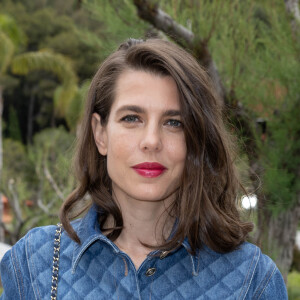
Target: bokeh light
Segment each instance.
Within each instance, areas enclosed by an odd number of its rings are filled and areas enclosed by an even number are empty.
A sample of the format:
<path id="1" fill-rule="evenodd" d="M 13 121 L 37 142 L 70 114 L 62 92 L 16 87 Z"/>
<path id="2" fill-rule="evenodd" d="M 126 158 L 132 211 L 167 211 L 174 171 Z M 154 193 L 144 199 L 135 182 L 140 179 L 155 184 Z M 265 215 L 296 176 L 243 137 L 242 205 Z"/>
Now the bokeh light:
<path id="1" fill-rule="evenodd" d="M 255 194 L 251 194 L 247 196 L 247 195 L 242 196 L 241 200 L 242 202 L 242 207 L 245 209 L 255 208 L 257 204 L 257 196 Z"/>

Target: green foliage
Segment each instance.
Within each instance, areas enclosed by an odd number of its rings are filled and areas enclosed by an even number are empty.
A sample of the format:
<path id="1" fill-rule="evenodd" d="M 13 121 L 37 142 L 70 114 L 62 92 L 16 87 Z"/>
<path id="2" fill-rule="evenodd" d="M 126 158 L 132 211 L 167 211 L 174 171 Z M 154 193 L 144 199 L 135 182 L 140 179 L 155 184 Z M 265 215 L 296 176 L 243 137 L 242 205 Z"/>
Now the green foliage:
<path id="1" fill-rule="evenodd" d="M 263 117 L 267 122 L 267 140 L 262 146 L 261 160 L 265 169 L 263 190 L 270 210 L 275 214 L 292 206 L 296 200 L 296 195 L 299 190 L 299 177 L 297 177 L 297 166 L 299 166 L 299 152 L 300 148 L 299 139 L 300 126 L 298 120 L 300 112 L 299 107 L 299 85 L 296 79 L 300 77 L 299 59 L 298 55 L 299 47 L 299 40 L 295 40 L 292 36 L 289 20 L 286 16 L 283 2 L 275 1 L 271 10 L 269 1 L 262 2 L 253 2 L 252 9 L 249 7 L 248 13 L 234 19 L 239 21 L 235 26 L 239 32 L 236 39 L 237 45 L 246 45 L 238 51 L 238 56 L 230 61 L 230 57 L 224 60 L 230 62 L 232 66 L 236 65 L 240 67 L 235 69 L 229 87 L 235 90 L 238 99 L 242 99 L 243 103 L 251 109 L 257 117 Z M 228 53 L 233 53 L 233 48 L 228 50 Z M 215 50 L 221 47 L 214 47 Z"/>
<path id="2" fill-rule="evenodd" d="M 61 127 L 59 128 L 53 128 L 46 129 L 35 135 L 33 145 L 28 147 L 28 153 L 30 161 L 35 164 L 35 171 L 40 183 L 42 186 L 42 197 L 45 202 L 58 198 L 49 181 L 45 176 L 45 171 L 47 168 L 65 198 L 71 191 L 74 186 L 74 178 L 70 174 L 70 170 L 72 151 L 72 145 L 75 137 L 71 134 Z M 59 206 L 61 204 L 60 200 L 58 204 Z"/>
<path id="3" fill-rule="evenodd" d="M 73 70 L 71 61 L 67 58 L 62 55 L 53 52 L 49 50 L 44 50 L 37 52 L 29 52 L 19 55 L 15 57 L 12 65 L 12 69 L 14 73 L 21 75 L 25 75 L 34 70 L 41 70 L 41 69 L 53 72 L 59 79 L 67 85 L 77 80 L 76 76 Z"/>
<path id="4" fill-rule="evenodd" d="M 10 63 L 14 52 L 14 47 L 12 42 L 7 35 L 0 30 L 0 80 L 2 81 L 3 74 L 5 74 Z"/>
<path id="5" fill-rule="evenodd" d="M 28 112 L 30 99 L 34 97 L 33 121 L 29 121 L 33 125 L 33 132 L 58 123 L 68 124 L 69 128 L 76 128 L 74 123 L 77 118 L 70 116 L 70 111 L 79 106 L 77 81 L 84 82 L 93 75 L 104 56 L 103 51 L 103 41 L 99 38 L 102 34 L 102 22 L 92 18 L 90 12 L 76 5 L 73 0 L 57 1 L 19 1 L 3 0 L 0 5 L 2 13 L 13 18 L 18 28 L 22 28 L 26 43 L 21 43 L 15 46 L 14 52 L 9 39 L 7 43 L 0 43 L 0 66 L 5 72 L 5 76 L 0 76 L 0 84 L 5 87 L 5 105 L 13 106 L 24 111 Z M 29 114 L 20 116 L 21 130 L 23 141 L 27 136 L 26 129 L 29 123 L 26 119 Z M 16 88 L 16 76 L 7 76 L 14 53 L 17 53 L 11 70 L 16 74 L 26 76 L 19 79 L 19 84 Z M 33 84 L 32 80 L 33 77 L 37 78 Z M 1 32 L 0 28 L 0 38 L 2 41 Z M 28 92 L 31 87 L 32 91 Z"/>
<path id="6" fill-rule="evenodd" d="M 78 75 L 82 79 L 86 78 L 93 74 L 99 63 L 102 56 L 101 51 L 102 47 L 102 43 L 99 39 L 94 33 L 87 30 L 74 27 L 71 32 L 65 31 L 60 32 L 53 36 L 48 36 L 44 41 L 40 43 L 40 47 L 50 48 L 57 52 L 69 57 L 72 58 L 74 67 Z"/>
<path id="7" fill-rule="evenodd" d="M 90 80 L 86 80 L 81 86 L 78 90 L 75 96 L 68 106 L 65 117 L 69 128 L 73 131 L 75 131 L 80 121 L 84 111 L 84 100 L 86 99 L 88 90 L 91 82 Z"/>
<path id="8" fill-rule="evenodd" d="M 278 104 L 279 100 L 274 96 L 275 90 L 287 88 L 289 93 L 292 85 L 294 92 L 298 88 L 296 79 L 298 74 L 299 66 L 298 56 L 299 42 L 293 38 L 289 22 L 285 10 L 283 1 L 244 1 L 234 0 L 229 2 L 223 1 L 211 1 L 201 0 L 197 1 L 185 0 L 159 1 L 159 7 L 172 16 L 176 21 L 194 32 L 198 40 L 208 41 L 208 45 L 226 88 L 235 92 L 236 96 L 240 100 L 258 115 L 272 114 L 273 110 L 280 107 Z"/>
<path id="9" fill-rule="evenodd" d="M 13 56 L 16 47 L 20 46 L 25 44 L 26 38 L 22 30 L 18 26 L 13 18 L 8 15 L 0 14 L 0 80 L 6 72 Z"/>
<path id="10" fill-rule="evenodd" d="M 19 123 L 16 110 L 11 106 L 9 108 L 9 120 L 8 133 L 11 139 L 21 141 L 21 135 Z"/>
<path id="11" fill-rule="evenodd" d="M 146 36 L 150 26 L 139 18 L 137 15 L 135 6 L 133 5 L 133 1 L 127 0 L 113 0 L 109 1 L 103 0 L 95 0 L 89 1 L 84 1 L 84 8 L 88 10 L 92 15 L 93 18 L 98 20 L 103 24 L 102 29 L 102 42 L 103 46 L 101 56 L 102 59 L 109 55 L 112 51 L 116 50 L 117 45 L 129 38 L 143 38 Z"/>
<path id="12" fill-rule="evenodd" d="M 197 1 L 191 0 L 163 0 L 156 3 L 166 12 L 178 23 L 182 25 L 193 32 L 196 38 L 200 37 L 205 40 L 205 39 L 209 40 L 214 32 L 218 32 L 220 28 L 222 28 L 224 24 L 220 22 L 220 17 L 224 8 L 225 7 L 229 8 L 231 4 L 224 4 L 224 1 L 211 1 L 201 0 Z M 228 17 L 227 22 L 228 24 L 230 22 Z"/>
<path id="13" fill-rule="evenodd" d="M 68 133 L 65 129 L 61 128 L 47 129 L 34 136 L 34 143 L 26 148 L 21 142 L 10 139 L 4 139 L 4 162 L 1 186 L 1 191 L 11 199 L 13 196 L 11 187 L 17 196 L 24 220 L 22 231 L 22 235 L 33 226 L 49 224 L 58 221 L 53 219 L 57 214 L 63 199 L 74 189 L 75 181 L 70 169 L 72 152 L 72 147 L 75 136 Z M 29 207 L 25 203 L 30 200 L 34 205 Z M 11 226 L 13 230 L 17 220 L 15 218 Z"/>
<path id="14" fill-rule="evenodd" d="M 6 34 L 11 40 L 15 46 L 24 45 L 26 44 L 26 36 L 19 26 L 18 26 L 13 17 L 4 14 L 0 14 L 0 30 Z"/>
<path id="15" fill-rule="evenodd" d="M 290 272 L 288 276 L 288 285 L 287 289 L 288 289 L 289 300 L 300 300 L 300 273 L 296 272 Z"/>
<path id="16" fill-rule="evenodd" d="M 8 0 L 3 5 L 4 10 L 13 16 L 23 29 L 28 38 L 27 49 L 30 51 L 35 51 L 46 48 L 62 54 L 71 58 L 74 63 L 74 67 L 80 79 L 84 80 L 92 75 L 101 60 L 102 54 L 102 42 L 100 38 L 102 34 L 102 29 L 103 25 L 100 21 L 91 18 L 90 13 L 83 9 L 76 8 L 75 4 L 73 0 L 57 1 L 17 1 L 13 2 Z"/>
<path id="17" fill-rule="evenodd" d="M 298 246 L 295 246 L 293 250 L 293 259 L 291 267 L 291 270 L 295 271 L 300 272 L 300 250 Z"/>
<path id="18" fill-rule="evenodd" d="M 73 70 L 71 61 L 62 55 L 53 52 L 48 50 L 36 52 L 29 52 L 16 56 L 13 61 L 12 65 L 12 69 L 15 74 L 25 75 L 35 70 L 44 70 L 52 72 L 57 76 L 62 83 L 62 85 L 57 88 L 54 95 L 54 103 L 57 116 L 64 116 L 66 112 L 68 106 L 77 92 L 77 77 Z"/>
<path id="19" fill-rule="evenodd" d="M 18 195 L 20 195 L 20 199 L 21 203 L 31 196 L 30 183 L 34 182 L 34 168 L 27 156 L 25 146 L 19 141 L 14 140 L 10 139 L 5 139 L 3 142 L 3 155 L 5 158 L 3 164 L 3 168 L 1 182 L 1 191 L 3 191 L 5 195 L 10 196 L 12 195 L 8 187 L 11 180 L 15 184 Z M 27 179 L 30 178 L 30 180 Z"/>
<path id="20" fill-rule="evenodd" d="M 5 158 L 4 163 L 4 168 L 6 171 L 7 176 L 5 177 L 8 179 L 17 177 L 22 175 L 26 170 L 30 169 L 30 163 L 27 157 L 26 152 L 25 146 L 19 141 L 14 140 L 10 139 L 5 139 L 3 142 L 3 150 Z"/>
<path id="21" fill-rule="evenodd" d="M 277 119 L 270 124 L 270 130 L 271 134 L 269 143 L 264 147 L 263 151 L 265 158 L 264 163 L 266 172 L 265 173 L 264 190 L 268 200 L 270 208 L 275 214 L 285 209 L 291 207 L 297 200 L 297 194 L 300 189 L 300 182 L 298 174 L 298 168 L 300 164 L 300 159 L 299 155 L 300 147 L 300 126 L 299 122 L 300 108 L 298 103 L 296 102 L 294 107 L 284 111 Z"/>

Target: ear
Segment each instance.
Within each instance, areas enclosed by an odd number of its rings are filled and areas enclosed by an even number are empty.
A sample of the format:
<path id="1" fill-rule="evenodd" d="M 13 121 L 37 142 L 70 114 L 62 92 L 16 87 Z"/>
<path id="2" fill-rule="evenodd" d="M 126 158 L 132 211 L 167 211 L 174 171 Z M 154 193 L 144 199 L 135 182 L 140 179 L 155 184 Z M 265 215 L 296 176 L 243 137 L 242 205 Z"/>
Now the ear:
<path id="1" fill-rule="evenodd" d="M 106 129 L 105 127 L 101 125 L 101 118 L 98 113 L 93 113 L 91 123 L 92 128 L 95 142 L 97 147 L 100 154 L 104 156 L 107 155 L 107 136 Z"/>

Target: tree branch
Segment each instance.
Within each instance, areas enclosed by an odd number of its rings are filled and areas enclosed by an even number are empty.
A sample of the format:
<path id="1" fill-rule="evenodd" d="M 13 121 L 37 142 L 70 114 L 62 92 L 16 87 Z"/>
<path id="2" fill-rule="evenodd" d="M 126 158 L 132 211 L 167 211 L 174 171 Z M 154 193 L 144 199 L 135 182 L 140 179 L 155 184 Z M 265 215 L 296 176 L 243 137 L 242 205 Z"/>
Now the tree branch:
<path id="1" fill-rule="evenodd" d="M 194 54 L 194 55 L 202 65 L 206 69 L 212 80 L 215 86 L 217 92 L 221 99 L 225 99 L 226 92 L 215 63 L 212 59 L 212 57 L 207 45 L 208 41 L 204 40 L 198 36 L 196 40 L 194 33 L 183 26 L 179 24 L 175 21 L 170 16 L 160 9 L 159 9 L 157 4 L 152 1 L 154 0 L 133 0 L 138 12 L 138 16 L 151 24 L 159 30 L 163 31 L 165 33 L 178 44 L 181 46 L 189 48 Z"/>
<path id="2" fill-rule="evenodd" d="M 8 183 L 8 188 L 12 196 L 13 197 L 9 198 L 17 220 L 17 223 L 23 223 L 24 220 L 23 219 L 19 202 L 19 198 L 17 194 L 17 193 L 14 188 L 15 180 L 11 178 Z"/>
<path id="3" fill-rule="evenodd" d="M 295 20 L 299 22 L 300 22 L 300 17 L 299 4 L 299 0 L 285 0 L 285 4 L 287 12 L 291 15 L 292 15 Z"/>
<path id="4" fill-rule="evenodd" d="M 56 193 L 61 200 L 64 201 L 64 196 L 63 194 L 56 183 L 49 170 L 46 165 L 46 163 L 44 163 L 44 169 L 43 167 L 44 173 L 44 174 L 46 178 L 49 182 Z"/>
<path id="5" fill-rule="evenodd" d="M 177 23 L 167 14 L 160 9 L 159 9 L 157 4 L 152 1 L 154 0 L 133 0 L 134 3 L 138 11 L 138 14 L 140 18 L 148 22 L 154 26 L 158 29 L 166 33 L 170 37 L 182 46 L 188 46 L 189 48 L 193 48 L 194 38 L 194 33 L 189 30 L 183 26 Z"/>
<path id="6" fill-rule="evenodd" d="M 299 0 L 285 0 L 285 5 L 287 13 L 291 16 L 291 20 L 290 22 L 292 30 L 294 37 L 298 35 L 300 30 L 300 17 L 299 4 Z"/>
<path id="7" fill-rule="evenodd" d="M 111 0 L 110 3 L 111 6 L 115 12 L 117 16 L 121 19 L 123 23 L 130 27 L 130 26 L 134 26 L 135 25 L 129 22 L 124 18 L 123 18 L 119 12 L 120 8 L 118 6 L 120 5 L 115 5 L 115 4 L 113 0 Z"/>

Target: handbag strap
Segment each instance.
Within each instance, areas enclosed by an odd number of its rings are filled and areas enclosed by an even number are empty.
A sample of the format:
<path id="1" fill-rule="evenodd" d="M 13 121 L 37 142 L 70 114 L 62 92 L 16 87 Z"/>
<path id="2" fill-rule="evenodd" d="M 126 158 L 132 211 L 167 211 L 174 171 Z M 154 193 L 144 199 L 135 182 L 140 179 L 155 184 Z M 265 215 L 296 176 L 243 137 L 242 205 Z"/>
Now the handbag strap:
<path id="1" fill-rule="evenodd" d="M 60 248 L 60 244 L 62 229 L 62 224 L 58 222 L 55 234 L 54 243 L 53 265 L 52 271 L 52 275 L 51 294 L 51 300 L 56 300 L 57 298 L 58 277 L 59 269 L 59 258 Z"/>

